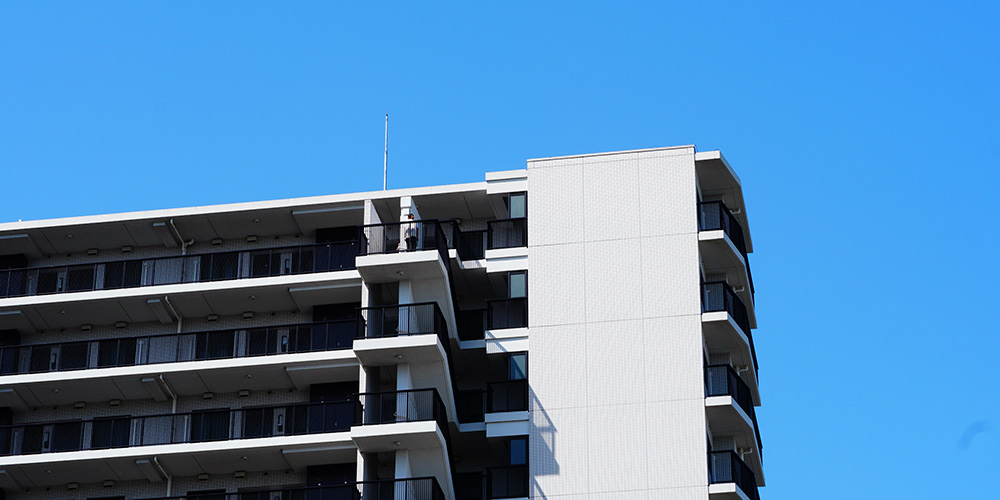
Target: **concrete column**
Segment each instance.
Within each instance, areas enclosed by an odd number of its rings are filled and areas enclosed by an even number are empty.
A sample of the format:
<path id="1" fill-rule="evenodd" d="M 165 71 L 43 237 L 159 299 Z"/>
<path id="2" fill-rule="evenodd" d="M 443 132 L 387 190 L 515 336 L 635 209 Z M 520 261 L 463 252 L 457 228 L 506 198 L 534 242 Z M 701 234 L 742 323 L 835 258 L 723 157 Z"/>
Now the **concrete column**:
<path id="1" fill-rule="evenodd" d="M 411 324 L 417 318 L 411 318 L 409 308 L 400 307 L 398 321 L 398 326 L 397 330 L 400 335 L 407 335 L 414 329 L 410 326 L 416 326 Z M 400 280 L 399 285 L 398 304 L 412 304 L 414 301 L 413 297 L 411 280 Z"/>

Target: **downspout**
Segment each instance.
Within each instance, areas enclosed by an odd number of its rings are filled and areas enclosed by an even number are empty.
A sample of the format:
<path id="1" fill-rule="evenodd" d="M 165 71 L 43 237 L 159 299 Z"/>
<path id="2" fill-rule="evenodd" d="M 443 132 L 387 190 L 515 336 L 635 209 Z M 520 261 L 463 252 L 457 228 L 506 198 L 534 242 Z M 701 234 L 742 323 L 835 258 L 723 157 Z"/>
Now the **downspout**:
<path id="1" fill-rule="evenodd" d="M 166 473 L 166 472 L 162 466 L 158 461 L 158 458 L 154 456 L 153 458 L 153 462 L 161 474 L 166 477 L 166 496 L 169 497 L 172 495 L 172 476 Z"/>
<path id="2" fill-rule="evenodd" d="M 182 255 L 186 255 L 186 250 L 187 246 L 194 243 L 194 239 L 188 240 L 184 240 L 179 231 L 176 227 L 172 218 L 168 220 L 169 226 L 177 240 L 181 243 Z"/>

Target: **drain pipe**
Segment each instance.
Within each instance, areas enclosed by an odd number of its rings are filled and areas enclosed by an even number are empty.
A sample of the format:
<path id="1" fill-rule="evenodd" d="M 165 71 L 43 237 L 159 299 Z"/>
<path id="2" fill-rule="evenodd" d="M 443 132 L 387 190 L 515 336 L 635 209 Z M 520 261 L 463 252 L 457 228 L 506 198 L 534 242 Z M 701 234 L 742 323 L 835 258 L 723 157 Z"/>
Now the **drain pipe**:
<path id="1" fill-rule="evenodd" d="M 174 235 L 181 244 L 182 256 L 186 255 L 186 247 L 194 243 L 194 239 L 184 240 L 176 226 L 172 218 L 167 221 Z"/>
<path id="2" fill-rule="evenodd" d="M 172 495 L 172 476 L 166 473 L 165 469 L 162 466 L 158 461 L 158 457 L 154 456 L 152 461 L 159 471 L 166 479 L 166 496 L 169 497 Z"/>
<path id="3" fill-rule="evenodd" d="M 177 409 L 177 396 L 174 392 L 165 381 L 161 373 L 158 377 L 161 384 L 166 391 L 172 399 L 172 406 L 171 413 L 176 415 Z"/>

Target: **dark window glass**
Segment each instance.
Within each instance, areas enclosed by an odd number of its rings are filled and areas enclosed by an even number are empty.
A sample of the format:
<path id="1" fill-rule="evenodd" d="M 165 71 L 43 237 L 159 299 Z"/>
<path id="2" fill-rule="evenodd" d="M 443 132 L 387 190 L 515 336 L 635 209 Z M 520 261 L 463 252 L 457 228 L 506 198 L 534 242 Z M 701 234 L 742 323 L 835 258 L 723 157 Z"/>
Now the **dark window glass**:
<path id="1" fill-rule="evenodd" d="M 508 376 L 509 380 L 522 380 L 527 378 L 527 354 L 511 354 L 509 357 L 509 372 Z"/>
<path id="2" fill-rule="evenodd" d="M 527 463 L 527 437 L 519 437 L 517 438 L 511 438 L 509 442 L 510 452 L 510 465 L 523 465 Z"/>

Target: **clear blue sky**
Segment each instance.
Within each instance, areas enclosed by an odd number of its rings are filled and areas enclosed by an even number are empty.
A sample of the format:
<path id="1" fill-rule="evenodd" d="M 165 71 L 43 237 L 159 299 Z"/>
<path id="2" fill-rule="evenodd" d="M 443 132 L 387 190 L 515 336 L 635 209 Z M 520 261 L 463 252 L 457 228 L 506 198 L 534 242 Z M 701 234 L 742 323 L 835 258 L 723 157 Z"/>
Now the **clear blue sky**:
<path id="1" fill-rule="evenodd" d="M 390 109 L 390 188 L 477 181 L 488 171 L 523 168 L 527 158 L 694 143 L 702 150 L 721 149 L 743 179 L 756 252 L 753 256 L 760 328 L 756 334 L 764 406 L 758 412 L 765 446 L 766 500 L 869 498 L 937 499 L 995 495 L 1000 459 L 998 285 L 988 273 L 998 262 L 997 168 L 1000 163 L 1000 10 L 995 2 L 837 2 L 823 9 L 801 2 L 719 2 L 668 4 L 509 2 L 409 3 L 329 2 L 277 6 L 259 2 L 0 2 L 0 220 L 9 221 L 380 189 L 384 111 Z"/>

